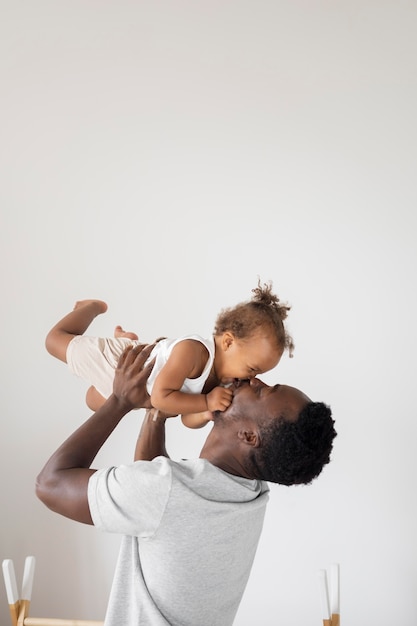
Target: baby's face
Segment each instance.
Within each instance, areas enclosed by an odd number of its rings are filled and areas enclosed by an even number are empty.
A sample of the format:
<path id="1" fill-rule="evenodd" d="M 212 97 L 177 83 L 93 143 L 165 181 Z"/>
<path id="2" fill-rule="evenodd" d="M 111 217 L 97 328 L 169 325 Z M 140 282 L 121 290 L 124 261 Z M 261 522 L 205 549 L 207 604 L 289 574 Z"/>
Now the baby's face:
<path id="1" fill-rule="evenodd" d="M 219 366 L 216 370 L 218 376 L 223 384 L 227 384 L 233 381 L 233 379 L 249 379 L 273 369 L 277 365 L 281 358 L 283 350 L 279 348 L 271 337 L 263 333 L 257 333 L 246 339 L 242 340 L 237 339 L 229 333 L 225 333 L 227 341 L 222 343 L 223 348 L 220 355 Z"/>

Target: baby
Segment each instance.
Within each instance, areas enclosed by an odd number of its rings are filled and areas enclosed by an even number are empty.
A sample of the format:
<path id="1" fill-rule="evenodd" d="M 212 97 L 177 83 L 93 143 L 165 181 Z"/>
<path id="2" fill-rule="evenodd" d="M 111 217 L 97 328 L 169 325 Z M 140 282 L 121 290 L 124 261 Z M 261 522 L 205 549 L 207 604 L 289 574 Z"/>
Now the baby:
<path id="1" fill-rule="evenodd" d="M 252 299 L 221 311 L 216 320 L 213 336 L 205 339 L 197 335 L 189 335 L 175 339 L 162 339 L 157 342 L 148 360 L 156 360 L 147 384 L 153 408 L 170 416 L 181 415 L 182 423 L 191 428 L 199 428 L 212 421 L 212 411 L 223 411 L 231 404 L 233 392 L 228 386 L 236 379 L 249 379 L 273 369 L 279 362 L 283 353 L 287 348 L 291 358 L 294 344 L 284 325 L 290 307 L 280 303 L 279 298 L 271 292 L 271 283 L 262 285 L 258 281 L 258 285 L 254 290 Z M 76 303 L 74 309 L 54 326 L 47 335 L 45 344 L 49 353 L 67 364 L 71 371 L 89 382 L 91 386 L 87 392 L 86 401 L 89 408 L 95 412 L 112 392 L 114 372 L 121 354 L 127 346 L 140 344 L 136 334 L 124 332 L 120 326 L 115 327 L 115 337 L 107 338 L 89 336 L 84 334 L 95 317 L 107 310 L 107 304 L 99 300 L 84 300 Z"/>

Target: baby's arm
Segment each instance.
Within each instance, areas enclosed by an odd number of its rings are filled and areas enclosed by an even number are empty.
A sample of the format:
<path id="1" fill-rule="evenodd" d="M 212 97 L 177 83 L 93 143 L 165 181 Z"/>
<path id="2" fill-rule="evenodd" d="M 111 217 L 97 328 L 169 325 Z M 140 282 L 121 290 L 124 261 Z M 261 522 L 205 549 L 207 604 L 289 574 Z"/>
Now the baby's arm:
<path id="1" fill-rule="evenodd" d="M 151 396 L 151 401 L 153 406 L 163 411 L 179 414 L 200 413 L 217 410 L 223 411 L 230 405 L 232 397 L 232 390 L 218 387 L 208 394 L 190 394 L 182 392 L 180 390 L 186 378 L 197 378 L 203 371 L 208 358 L 208 352 L 205 346 L 199 341 L 187 339 L 175 345 L 166 363 L 156 378 Z"/>

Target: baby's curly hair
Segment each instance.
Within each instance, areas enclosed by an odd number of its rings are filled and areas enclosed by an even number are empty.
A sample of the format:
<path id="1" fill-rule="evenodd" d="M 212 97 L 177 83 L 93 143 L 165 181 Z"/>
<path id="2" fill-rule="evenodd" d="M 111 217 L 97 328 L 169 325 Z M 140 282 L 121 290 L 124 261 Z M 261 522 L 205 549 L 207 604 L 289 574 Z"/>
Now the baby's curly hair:
<path id="1" fill-rule="evenodd" d="M 254 450 L 248 460 L 248 470 L 257 478 L 267 481 L 284 485 L 308 484 L 320 474 L 324 466 L 330 462 L 330 456 L 333 446 L 333 440 L 337 435 L 335 430 L 330 407 L 321 402 L 309 402 L 301 411 L 296 421 L 289 421 L 282 415 L 262 426 L 260 432 L 262 445 Z"/>
<path id="2" fill-rule="evenodd" d="M 294 342 L 284 326 L 284 322 L 291 307 L 280 302 L 278 296 L 272 293 L 272 282 L 262 284 L 258 279 L 258 286 L 252 290 L 255 296 L 249 301 L 243 302 L 233 307 L 224 309 L 219 314 L 215 323 L 214 334 L 219 335 L 227 331 L 232 332 L 237 339 L 246 339 L 262 327 L 266 327 L 275 335 L 278 346 L 289 351 L 289 356 L 293 357 Z"/>

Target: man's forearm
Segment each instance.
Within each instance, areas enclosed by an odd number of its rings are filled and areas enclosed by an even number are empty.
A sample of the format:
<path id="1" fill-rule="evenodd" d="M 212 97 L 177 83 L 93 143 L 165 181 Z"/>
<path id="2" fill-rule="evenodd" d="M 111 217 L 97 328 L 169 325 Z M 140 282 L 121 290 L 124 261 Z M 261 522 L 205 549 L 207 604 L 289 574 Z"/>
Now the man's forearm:
<path id="1" fill-rule="evenodd" d="M 49 459 L 37 478 L 36 485 L 36 493 L 45 505 L 54 511 L 75 520 L 87 523 L 92 523 L 87 501 L 88 480 L 94 471 L 90 467 L 99 450 L 124 416 L 131 410 L 131 406 L 112 395 L 100 409 L 93 415 L 66 440 Z"/>
<path id="2" fill-rule="evenodd" d="M 145 460 L 151 461 L 158 456 L 168 456 L 165 446 L 165 423 L 166 419 L 159 415 L 154 421 L 154 410 L 146 412 L 142 425 L 138 439 L 136 444 L 134 461 Z"/>
<path id="3" fill-rule="evenodd" d="M 119 359 L 114 378 L 113 393 L 99 409 L 60 446 L 47 462 L 37 478 L 36 485 L 36 494 L 44 504 L 57 513 L 81 522 L 93 524 L 88 503 L 88 482 L 94 471 L 90 467 L 97 453 L 124 416 L 134 408 L 150 406 L 149 397 L 146 390 L 146 383 L 154 363 L 144 366 L 152 350 L 152 345 L 128 346 Z"/>

